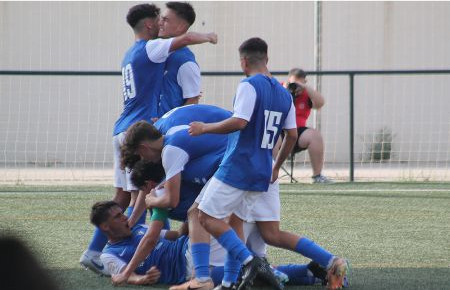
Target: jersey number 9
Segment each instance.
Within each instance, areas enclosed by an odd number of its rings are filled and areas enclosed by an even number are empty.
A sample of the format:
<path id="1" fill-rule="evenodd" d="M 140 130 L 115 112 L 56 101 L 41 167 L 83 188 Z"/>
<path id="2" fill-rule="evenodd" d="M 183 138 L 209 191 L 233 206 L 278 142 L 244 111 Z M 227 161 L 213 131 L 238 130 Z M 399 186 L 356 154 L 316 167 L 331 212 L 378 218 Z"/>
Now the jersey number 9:
<path id="1" fill-rule="evenodd" d="M 126 66 L 122 68 L 123 86 L 123 95 L 125 103 L 128 99 L 132 99 L 136 96 L 136 92 L 133 72 L 131 64 L 127 64 Z"/>

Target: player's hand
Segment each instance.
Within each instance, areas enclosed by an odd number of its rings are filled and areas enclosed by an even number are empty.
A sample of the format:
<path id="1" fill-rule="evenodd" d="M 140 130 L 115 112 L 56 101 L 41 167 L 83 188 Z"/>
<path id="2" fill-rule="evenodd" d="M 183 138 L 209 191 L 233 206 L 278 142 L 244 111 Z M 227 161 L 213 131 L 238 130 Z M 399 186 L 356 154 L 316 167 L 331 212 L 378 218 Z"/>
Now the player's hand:
<path id="1" fill-rule="evenodd" d="M 142 284 L 154 284 L 158 282 L 161 275 L 160 271 L 154 266 L 152 266 L 146 273 L 143 277 Z"/>
<path id="2" fill-rule="evenodd" d="M 204 133 L 204 125 L 206 125 L 202 122 L 192 122 L 189 124 L 190 126 L 188 131 L 191 136 L 196 136 L 200 135 Z"/>
<path id="3" fill-rule="evenodd" d="M 152 189 L 149 194 L 146 195 L 145 200 L 146 207 L 149 208 L 153 206 L 154 199 L 156 198 L 156 190 L 154 189 Z"/>
<path id="4" fill-rule="evenodd" d="M 160 119 L 158 117 L 154 117 L 150 119 L 152 120 L 151 121 L 154 123 Z"/>
<path id="5" fill-rule="evenodd" d="M 123 272 L 118 274 L 113 274 L 111 277 L 112 284 L 115 286 L 119 286 L 125 284 L 127 281 L 129 277 L 129 275 L 127 275 Z"/>
<path id="6" fill-rule="evenodd" d="M 213 44 L 217 44 L 218 40 L 218 37 L 216 33 L 208 33 L 209 42 Z"/>
<path id="7" fill-rule="evenodd" d="M 273 168 L 272 171 L 271 183 L 274 183 L 278 178 L 279 173 L 279 169 Z"/>

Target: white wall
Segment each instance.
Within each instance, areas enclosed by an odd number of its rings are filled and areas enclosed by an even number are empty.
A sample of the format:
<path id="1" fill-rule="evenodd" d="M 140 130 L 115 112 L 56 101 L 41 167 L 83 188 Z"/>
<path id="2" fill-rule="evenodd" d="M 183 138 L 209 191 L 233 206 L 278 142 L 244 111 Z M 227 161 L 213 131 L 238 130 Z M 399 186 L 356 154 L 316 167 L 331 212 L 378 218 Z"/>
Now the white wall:
<path id="1" fill-rule="evenodd" d="M 45 163 L 109 167 L 111 160 L 111 133 L 113 124 L 121 109 L 120 77 L 104 77 L 0 76 L 0 135 L 5 137 L 0 143 L 0 164 L 8 163 L 41 165 Z M 133 42 L 133 35 L 125 20 L 125 15 L 134 2 L 0 2 L 0 70 L 72 70 L 119 71 L 122 55 Z M 322 70 L 439 69 L 450 69 L 450 39 L 448 31 L 450 24 L 450 2 L 322 2 L 323 16 Z M 422 160 L 434 162 L 449 161 L 450 103 L 447 96 L 450 89 L 450 75 L 437 76 L 360 76 L 355 79 L 356 135 L 357 160 L 361 159 L 375 132 L 387 125 L 394 133 L 394 160 Z M 313 2 L 192 2 L 198 14 L 192 31 L 216 31 L 219 36 L 219 44 L 215 46 L 207 44 L 192 48 L 203 71 L 239 71 L 237 47 L 246 39 L 255 36 L 263 37 L 269 44 L 270 68 L 275 71 L 285 71 L 297 65 L 312 71 L 314 62 L 313 55 Z M 322 131 L 326 142 L 326 161 L 331 162 L 346 162 L 348 158 L 348 77 L 324 76 L 322 90 L 327 102 L 321 114 Z M 204 77 L 203 82 L 204 102 L 228 108 L 240 77 Z M 157 2 L 162 9 L 163 2 Z"/>

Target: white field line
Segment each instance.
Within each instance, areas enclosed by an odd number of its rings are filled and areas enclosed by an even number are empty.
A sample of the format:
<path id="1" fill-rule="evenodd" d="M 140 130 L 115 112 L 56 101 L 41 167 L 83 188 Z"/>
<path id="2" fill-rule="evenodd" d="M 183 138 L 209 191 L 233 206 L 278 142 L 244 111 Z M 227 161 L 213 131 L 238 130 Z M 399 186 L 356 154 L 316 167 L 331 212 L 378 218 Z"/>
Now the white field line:
<path id="1" fill-rule="evenodd" d="M 298 189 L 294 190 L 288 189 L 280 189 L 280 192 L 284 193 L 299 192 L 332 192 L 341 192 L 343 193 L 348 192 L 387 192 L 385 193 L 394 192 L 446 192 L 450 193 L 450 188 L 448 189 L 428 189 L 424 188 L 426 189 Z"/>

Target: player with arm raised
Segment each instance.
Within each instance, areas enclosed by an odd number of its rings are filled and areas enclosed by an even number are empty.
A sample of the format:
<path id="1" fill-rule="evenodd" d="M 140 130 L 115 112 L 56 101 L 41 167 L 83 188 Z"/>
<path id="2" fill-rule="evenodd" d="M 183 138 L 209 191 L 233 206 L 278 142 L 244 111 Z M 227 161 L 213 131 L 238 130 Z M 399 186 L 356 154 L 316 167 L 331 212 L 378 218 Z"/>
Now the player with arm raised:
<path id="1" fill-rule="evenodd" d="M 132 28 L 135 35 L 135 44 L 126 52 L 122 65 L 124 110 L 115 124 L 113 134 L 114 160 L 114 168 L 115 172 L 114 185 L 116 189 L 114 200 L 124 209 L 129 205 L 131 198 L 130 191 L 136 191 L 129 179 L 129 173 L 122 169 L 120 165 L 120 149 L 127 127 L 140 120 L 150 121 L 154 117 L 158 117 L 158 105 L 164 71 L 164 63 L 170 52 L 188 45 L 206 43 L 217 43 L 217 36 L 213 33 L 202 34 L 202 33 L 189 32 L 178 37 L 159 41 L 154 40 L 159 32 L 159 8 L 152 4 L 141 4 L 132 7 L 127 14 L 127 22 Z M 102 232 L 96 229 L 88 249 L 81 255 L 80 264 L 98 273 L 103 273 L 104 268 L 99 259 L 100 253 L 106 243 L 106 237 Z"/>

